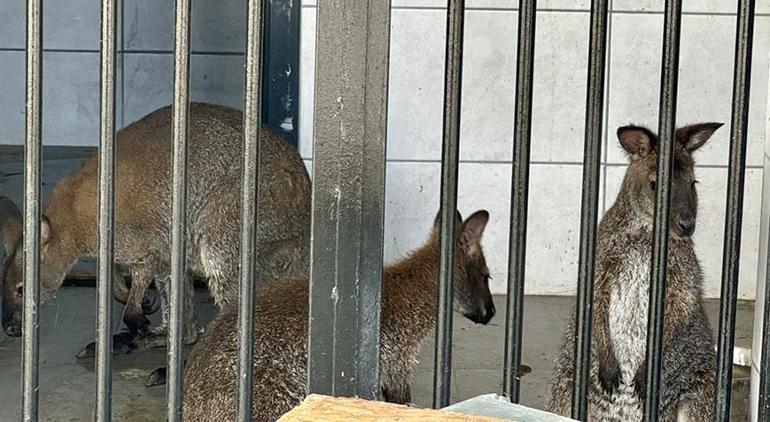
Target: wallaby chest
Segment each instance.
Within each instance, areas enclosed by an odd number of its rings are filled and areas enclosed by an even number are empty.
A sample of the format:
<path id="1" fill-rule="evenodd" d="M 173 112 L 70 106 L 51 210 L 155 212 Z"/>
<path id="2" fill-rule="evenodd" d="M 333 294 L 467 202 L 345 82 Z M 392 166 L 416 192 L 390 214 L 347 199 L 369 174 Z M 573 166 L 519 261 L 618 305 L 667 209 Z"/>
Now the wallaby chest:
<path id="1" fill-rule="evenodd" d="M 631 250 L 623 261 L 623 265 L 617 269 L 617 274 L 610 291 L 610 296 L 608 313 L 609 333 L 611 343 L 622 374 L 622 382 L 628 384 L 632 382 L 638 368 L 645 356 L 646 349 L 650 262 L 650 256 Z"/>

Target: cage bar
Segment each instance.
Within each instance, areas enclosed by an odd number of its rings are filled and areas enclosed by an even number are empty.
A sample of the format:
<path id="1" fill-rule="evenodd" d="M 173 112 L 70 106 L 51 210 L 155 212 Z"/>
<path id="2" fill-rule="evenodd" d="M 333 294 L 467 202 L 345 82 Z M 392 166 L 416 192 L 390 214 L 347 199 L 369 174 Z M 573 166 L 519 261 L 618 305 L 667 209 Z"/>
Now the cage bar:
<path id="1" fill-rule="evenodd" d="M 715 416 L 717 420 L 728 420 L 730 415 L 733 353 L 735 334 L 736 305 L 738 290 L 743 203 L 746 160 L 750 84 L 755 0 L 740 0 L 738 5 L 732 107 L 727 198 L 723 255 L 722 278 L 718 340 L 716 400 Z"/>
<path id="2" fill-rule="evenodd" d="M 522 324 L 526 249 L 529 168 L 534 56 L 535 48 L 536 0 L 520 0 L 519 8 L 514 133 L 512 185 L 510 225 L 507 302 L 506 307 L 506 330 L 503 383 L 503 394 L 513 402 L 518 403 L 520 395 L 520 375 L 523 328 Z"/>
<path id="3" fill-rule="evenodd" d="M 572 419 L 586 420 L 587 415 L 587 401 L 590 372 L 594 273 L 599 199 L 599 188 L 601 164 L 601 148 L 603 129 L 604 97 L 608 8 L 608 0 L 592 0 L 591 9 L 589 41 L 584 158 L 583 167 L 583 191 L 581 211 L 581 226 L 576 316 L 574 361 L 575 365 L 573 384 Z"/>
<path id="4" fill-rule="evenodd" d="M 659 138 L 657 164 L 657 187 L 655 201 L 653 229 L 653 237 L 649 300 L 647 343 L 647 375 L 646 398 L 644 402 L 644 421 L 657 421 L 660 401 L 659 397 L 662 362 L 664 318 L 668 252 L 671 181 L 673 169 L 675 137 L 675 126 L 678 80 L 680 36 L 681 30 L 681 0 L 666 0 L 665 5 L 662 64 L 659 113 Z"/>
<path id="5" fill-rule="evenodd" d="M 312 235 L 310 277 L 310 300 L 307 392 L 356 397 L 372 399 L 379 395 L 379 349 L 385 159 L 390 6 L 390 0 L 324 0 L 318 4 L 315 88 Z"/>
<path id="6" fill-rule="evenodd" d="M 40 247 L 40 230 L 41 208 L 40 204 L 42 129 L 42 36 L 43 27 L 41 0 L 28 0 L 26 8 L 26 89 L 24 191 L 25 189 L 23 243 L 24 259 L 24 286 L 22 356 L 22 421 L 38 421 L 39 365 Z"/>
<path id="7" fill-rule="evenodd" d="M 186 241 L 187 164 L 188 150 L 189 119 L 190 51 L 190 26 L 191 0 L 177 0 L 175 4 L 174 88 L 173 124 L 172 131 L 173 142 L 172 151 L 172 197 L 171 242 L 171 276 L 169 288 L 168 356 L 167 413 L 169 422 L 182 420 L 182 374 L 184 362 L 183 323 L 184 314 L 183 303 L 184 290 L 186 280 Z"/>
<path id="8" fill-rule="evenodd" d="M 97 335 L 96 356 L 96 421 L 111 421 L 112 399 L 112 333 L 111 329 L 114 244 L 114 180 L 115 160 L 116 70 L 117 20 L 117 0 L 103 0 L 101 6 L 100 90 L 100 134 L 99 157 L 99 206 L 97 267 L 97 318 L 96 331 Z"/>
<path id="9" fill-rule="evenodd" d="M 255 282 L 259 277 L 256 261 L 258 246 L 257 242 L 258 216 L 260 136 L 261 88 L 262 33 L 264 12 L 264 4 L 262 0 L 249 0 L 247 6 L 247 27 L 243 129 L 243 144 L 241 218 L 242 223 L 240 267 L 240 279 L 238 305 L 238 366 L 237 421 L 250 421 L 252 417 L 254 348 L 255 326 Z"/>
<path id="10" fill-rule="evenodd" d="M 461 114 L 462 59 L 463 53 L 465 6 L 465 0 L 449 0 L 447 15 L 444 102 L 440 205 L 441 211 L 438 293 L 436 313 L 433 396 L 433 408 L 445 407 L 449 405 L 451 392 L 453 285 L 454 272 L 457 195 Z"/>

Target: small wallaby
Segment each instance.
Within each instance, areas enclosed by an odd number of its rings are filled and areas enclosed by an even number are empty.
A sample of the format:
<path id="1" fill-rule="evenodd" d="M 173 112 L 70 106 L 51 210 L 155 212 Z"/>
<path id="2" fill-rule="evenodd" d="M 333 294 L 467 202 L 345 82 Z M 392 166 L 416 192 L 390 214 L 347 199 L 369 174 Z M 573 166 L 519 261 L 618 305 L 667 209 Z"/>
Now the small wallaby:
<path id="1" fill-rule="evenodd" d="M 597 244 L 593 304 L 593 332 L 588 403 L 588 421 L 642 421 L 642 408 L 646 385 L 646 346 L 650 269 L 657 163 L 657 137 L 648 129 L 634 125 L 618 128 L 617 137 L 631 160 L 615 204 L 608 210 L 599 227 Z M 664 327 L 660 418 L 664 421 L 684 420 L 701 422 L 713 420 L 715 366 L 716 362 L 711 329 L 705 312 L 702 294 L 703 275 L 693 245 L 692 236 L 695 230 L 697 211 L 697 194 L 692 153 L 702 146 L 722 124 L 718 123 L 703 123 L 680 128 L 676 132 L 671 197 L 670 233 Z M 566 329 L 564 345 L 557 360 L 547 407 L 552 412 L 569 416 L 573 384 L 574 316 Z"/>
<path id="2" fill-rule="evenodd" d="M 308 281 L 306 276 L 278 283 L 272 283 L 259 293 L 255 319 L 253 417 L 255 421 L 274 421 L 300 402 L 306 394 L 308 321 Z M 429 333 L 435 322 L 439 253 L 438 218 L 427 242 L 404 259 L 386 266 L 383 272 L 382 287 L 380 371 L 382 397 L 388 401 L 402 404 L 410 401 L 409 384 L 412 380 L 421 342 Z M 183 419 L 187 421 L 235 420 L 237 365 L 237 309 L 229 306 L 211 323 L 191 353 L 185 369 Z M 455 279 L 454 284 L 454 309 L 475 322 L 486 325 L 496 312 L 488 286 L 489 275 L 480 241 L 489 217 L 487 211 L 478 211 L 464 222 L 457 212 Z"/>
<path id="3" fill-rule="evenodd" d="M 148 321 L 141 306 L 152 280 L 161 285 L 168 277 L 170 263 L 172 107 L 168 106 L 157 110 L 118 132 L 116 142 L 115 237 L 115 296 L 126 303 L 123 319 L 132 335 L 147 332 Z M 241 223 L 242 113 L 222 106 L 194 103 L 190 105 L 190 129 L 188 163 L 187 225 L 187 263 L 190 274 L 207 280 L 209 290 L 216 304 L 221 307 L 233 301 L 237 293 Z M 266 126 L 262 126 L 260 139 L 259 232 L 258 264 L 265 279 L 308 272 L 311 196 L 309 175 L 297 151 Z M 53 296 L 63 281 L 65 274 L 80 257 L 94 255 L 96 251 L 98 183 L 98 158 L 95 154 L 77 170 L 57 183 L 45 205 L 41 225 L 41 297 L 45 300 Z M 8 335 L 21 335 L 23 281 L 22 276 L 22 220 L 17 207 L 8 198 L 0 199 L 0 227 L 3 231 L 6 254 L 0 275 L 3 289 L 2 326 Z M 185 301 L 185 340 L 188 344 L 196 341 L 192 277 L 188 277 Z M 132 278 L 130 292 L 120 273 L 129 270 Z M 115 336 L 116 352 L 126 338 Z M 165 345 L 165 334 L 160 332 L 157 342 Z"/>

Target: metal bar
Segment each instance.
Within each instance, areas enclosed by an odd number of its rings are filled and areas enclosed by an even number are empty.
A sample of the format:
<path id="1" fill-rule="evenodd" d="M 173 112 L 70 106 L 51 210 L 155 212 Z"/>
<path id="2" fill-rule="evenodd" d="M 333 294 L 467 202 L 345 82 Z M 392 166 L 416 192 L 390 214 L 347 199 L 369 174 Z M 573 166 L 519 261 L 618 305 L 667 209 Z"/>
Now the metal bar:
<path id="1" fill-rule="evenodd" d="M 736 305 L 738 290 L 743 203 L 745 174 L 749 103 L 755 0 L 740 0 L 738 5 L 731 124 L 731 138 L 729 158 L 727 202 L 723 257 L 717 363 L 716 407 L 715 414 L 717 420 L 728 420 L 730 416 L 733 352 L 735 332 Z"/>
<path id="2" fill-rule="evenodd" d="M 390 4 L 389 0 L 330 0 L 319 3 L 318 14 L 314 152 L 313 171 L 313 195 L 308 367 L 308 392 L 375 399 L 379 392 L 379 349 L 386 126 Z"/>
<path id="3" fill-rule="evenodd" d="M 112 412 L 112 334 L 111 330 L 114 236 L 114 189 L 115 151 L 116 81 L 117 20 L 117 0 L 103 0 L 101 10 L 100 91 L 100 134 L 99 157 L 99 207 L 97 270 L 97 314 L 96 381 L 96 421 L 110 421 Z"/>
<path id="4" fill-rule="evenodd" d="M 43 28 L 41 0 L 27 0 L 26 30 L 27 34 L 26 53 L 26 127 L 24 176 L 25 180 L 24 222 L 24 291 L 22 355 L 22 421 L 36 421 L 38 417 L 39 361 L 40 250 L 41 210 L 40 203 L 41 169 L 42 119 L 42 37 Z"/>
<path id="5" fill-rule="evenodd" d="M 172 134 L 173 139 L 172 154 L 172 207 L 171 230 L 171 278 L 169 290 L 168 353 L 167 417 L 170 422 L 182 420 L 182 374 L 184 363 L 183 320 L 184 292 L 186 277 L 186 213 L 187 191 L 187 167 L 189 124 L 190 48 L 190 32 L 191 0 L 177 0 L 175 8 L 174 87 L 173 123 Z"/>
<path id="6" fill-rule="evenodd" d="M 264 2 L 260 0 L 249 0 L 247 6 L 247 48 L 246 52 L 243 130 L 243 144 L 241 218 L 242 224 L 240 258 L 240 277 L 238 307 L 238 366 L 237 421 L 251 421 L 252 417 L 254 348 L 255 326 L 255 280 L 259 279 L 258 269 L 256 265 L 257 246 L 259 179 L 260 126 L 261 104 L 261 68 L 264 19 Z"/>
<path id="7" fill-rule="evenodd" d="M 528 197 L 530 142 L 536 18 L 536 0 L 520 0 L 519 9 L 515 110 L 510 233 L 509 269 L 506 311 L 506 329 L 503 394 L 513 402 L 518 403 L 520 395 L 520 373 L 523 329 L 522 325 L 525 272 Z"/>
<path id="8" fill-rule="evenodd" d="M 462 63 L 463 53 L 465 0 L 449 0 L 447 15 L 443 129 L 441 192 L 440 204 L 441 212 L 438 293 L 436 312 L 436 326 L 434 363 L 433 408 L 441 408 L 449 405 L 451 392 L 453 285 L 456 242 L 455 236 L 456 222 L 457 194 L 461 116 Z"/>
<path id="9" fill-rule="evenodd" d="M 591 9 L 588 63 L 584 159 L 583 166 L 583 191 L 581 213 L 580 251 L 576 316 L 574 360 L 575 366 L 573 384 L 572 409 L 572 418 L 582 420 L 587 419 L 587 402 L 590 371 L 594 274 L 599 198 L 599 188 L 601 164 L 601 148 L 603 129 L 604 95 L 608 14 L 609 0 L 592 0 Z"/>
<path id="10" fill-rule="evenodd" d="M 762 328 L 761 353 L 758 410 L 757 409 L 758 421 L 766 421 L 770 420 L 770 333 L 767 332 L 770 330 L 770 231 L 769 229 L 768 238 L 765 274 L 764 299 Z"/>
<path id="11" fill-rule="evenodd" d="M 675 123 L 678 81 L 681 10 L 681 0 L 666 0 L 665 7 L 659 119 L 659 138 L 657 165 L 657 185 L 654 214 L 652 255 L 649 299 L 647 345 L 647 375 L 646 398 L 644 405 L 644 421 L 657 421 L 660 401 L 659 397 L 662 361 L 664 317 L 669 233 L 671 180 L 673 170 L 675 135 Z"/>

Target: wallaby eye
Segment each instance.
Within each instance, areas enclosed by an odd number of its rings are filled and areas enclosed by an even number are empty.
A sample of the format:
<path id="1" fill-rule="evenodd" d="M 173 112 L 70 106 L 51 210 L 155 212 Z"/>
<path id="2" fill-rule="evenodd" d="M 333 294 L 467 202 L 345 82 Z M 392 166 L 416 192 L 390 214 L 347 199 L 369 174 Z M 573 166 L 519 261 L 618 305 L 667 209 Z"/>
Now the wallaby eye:
<path id="1" fill-rule="evenodd" d="M 23 296 L 24 290 L 23 286 L 18 286 L 17 288 L 17 292 L 16 292 L 19 297 Z"/>
<path id="2" fill-rule="evenodd" d="M 650 188 L 652 191 L 656 191 L 656 186 L 657 188 L 656 181 L 651 181 L 650 184 Z"/>

